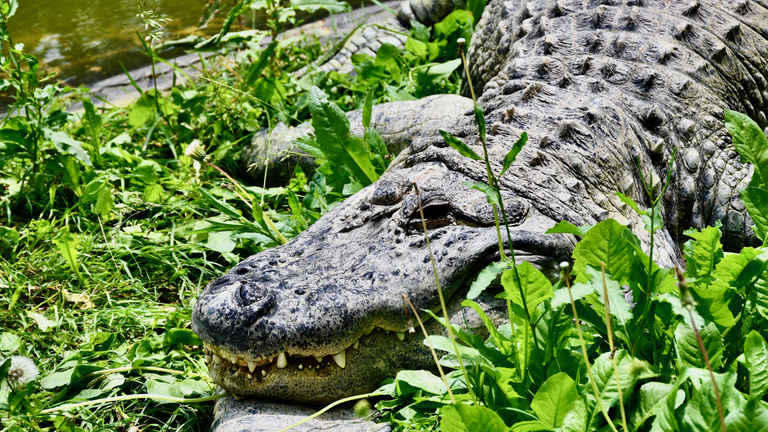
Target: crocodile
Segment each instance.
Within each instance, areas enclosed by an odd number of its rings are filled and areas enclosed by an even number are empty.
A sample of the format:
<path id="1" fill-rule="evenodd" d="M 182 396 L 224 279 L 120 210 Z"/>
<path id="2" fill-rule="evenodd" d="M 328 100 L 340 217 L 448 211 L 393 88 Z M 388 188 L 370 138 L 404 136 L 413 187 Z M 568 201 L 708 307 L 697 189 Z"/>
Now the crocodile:
<path id="1" fill-rule="evenodd" d="M 485 113 L 489 156 L 494 171 L 499 172 L 505 154 L 526 130 L 530 139 L 512 166 L 499 180 L 512 235 L 503 241 L 518 257 L 553 275 L 557 263 L 568 257 L 576 241 L 572 236 L 544 232 L 561 220 L 585 226 L 611 217 L 627 225 L 647 245 L 651 239 L 638 216 L 616 196 L 617 191 L 648 207 L 650 200 L 642 181 L 651 177 L 650 191 L 659 194 L 668 173 L 672 183 L 662 199 L 665 228 L 655 232 L 654 260 L 665 266 L 680 264 L 684 229 L 721 223 L 727 249 L 756 242 L 750 220 L 737 193 L 751 178 L 751 167 L 741 163 L 722 120 L 724 107 L 744 112 L 765 129 L 768 123 L 764 109 L 768 95 L 768 3 L 761 0 L 688 1 L 632 0 L 558 0 L 538 1 L 490 0 L 480 20 L 468 51 L 469 75 Z M 485 165 L 461 156 L 433 132 L 409 142 L 378 181 L 353 195 L 287 244 L 249 257 L 206 287 L 194 307 L 191 326 L 202 339 L 213 380 L 234 394 L 315 404 L 370 391 L 401 368 L 422 368 L 430 361 L 418 337 L 408 334 L 403 295 L 421 309 L 436 309 L 439 300 L 418 209 L 423 205 L 438 276 L 447 296 L 454 298 L 481 268 L 499 257 L 492 211 L 483 193 L 463 186 L 465 181 L 484 181 Z M 470 110 L 441 126 L 479 152 L 479 135 Z"/>

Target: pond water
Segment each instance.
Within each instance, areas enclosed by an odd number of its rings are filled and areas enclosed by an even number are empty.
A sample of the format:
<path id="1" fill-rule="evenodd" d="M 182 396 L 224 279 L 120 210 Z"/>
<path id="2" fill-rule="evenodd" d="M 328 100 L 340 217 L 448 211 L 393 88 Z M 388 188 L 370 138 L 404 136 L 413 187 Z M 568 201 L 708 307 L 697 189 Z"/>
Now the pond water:
<path id="1" fill-rule="evenodd" d="M 21 0 L 16 14 L 7 22 L 14 44 L 24 43 L 26 52 L 36 55 L 41 62 L 43 71 L 57 72 L 57 79 L 70 85 L 93 82 L 122 73 L 120 62 L 129 70 L 148 64 L 149 58 L 142 54 L 143 50 L 137 31 L 145 35 L 144 22 L 136 15 L 139 11 L 137 0 Z M 164 36 L 170 38 L 183 37 L 193 33 L 204 34 L 216 33 L 220 27 L 220 20 L 201 30 L 196 28 L 203 13 L 206 0 L 145 0 L 143 10 L 154 10 L 170 19 L 164 26 Z M 233 4 L 232 0 L 220 1 L 224 6 L 218 17 L 223 18 Z M 174 55 L 174 52 L 165 52 L 164 56 Z"/>

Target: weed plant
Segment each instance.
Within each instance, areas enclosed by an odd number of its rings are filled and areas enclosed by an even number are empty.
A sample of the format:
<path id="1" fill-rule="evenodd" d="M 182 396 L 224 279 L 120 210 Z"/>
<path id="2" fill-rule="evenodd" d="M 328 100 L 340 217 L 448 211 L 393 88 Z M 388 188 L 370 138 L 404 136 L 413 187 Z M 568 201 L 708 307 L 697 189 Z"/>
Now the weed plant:
<path id="1" fill-rule="evenodd" d="M 463 155 L 486 163 L 488 183 L 466 182 L 466 186 L 484 191 L 494 208 L 501 260 L 480 273 L 463 304 L 477 311 L 491 335 L 485 340 L 443 320 L 450 337 L 429 336 L 430 346 L 448 352 L 439 362 L 443 367 L 457 369 L 441 379 L 425 371 L 401 371 L 393 381 L 378 390 L 394 397 L 375 405 L 396 430 L 489 431 L 745 431 L 768 426 L 768 242 L 768 138 L 750 118 L 732 111 L 725 111 L 726 126 L 743 161 L 755 165 L 751 184 L 739 193 L 755 223 L 754 231 L 763 244 L 760 248 L 746 247 L 736 254 L 722 251 L 720 226 L 685 232 L 691 239 L 683 247 L 687 270 L 659 268 L 652 258 L 654 232 L 662 228 L 660 201 L 670 177 L 658 196 L 651 192 L 652 179 L 643 182 L 652 207 L 644 210 L 627 196 L 618 196 L 642 217 L 651 240 L 648 255 L 633 231 L 611 219 L 583 228 L 561 221 L 547 233 L 568 233 L 582 238 L 573 251 L 572 262 L 562 262 L 563 276 L 555 285 L 528 262 L 514 263 L 513 245 L 505 255 L 498 210 L 504 209 L 497 181 L 528 139 L 524 132 L 504 160 L 502 172 L 496 177 L 491 170 L 485 147 L 485 124 L 482 108 L 476 102 L 475 115 L 484 157 L 453 135 L 440 131 L 447 143 Z M 504 291 L 496 297 L 507 299 L 509 323 L 496 328 L 479 305 L 471 300 L 498 276 Z M 453 334 L 463 343 L 457 347 Z"/>

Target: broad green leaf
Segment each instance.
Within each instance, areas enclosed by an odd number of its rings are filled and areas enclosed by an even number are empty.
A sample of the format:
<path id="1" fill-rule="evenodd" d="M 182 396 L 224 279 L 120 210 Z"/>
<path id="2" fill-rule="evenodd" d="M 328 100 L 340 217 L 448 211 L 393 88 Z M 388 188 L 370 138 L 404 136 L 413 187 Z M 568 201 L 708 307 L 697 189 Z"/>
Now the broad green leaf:
<path id="1" fill-rule="evenodd" d="M 465 365 L 472 365 L 474 364 L 491 368 L 493 367 L 492 363 L 475 348 L 459 344 L 458 346 L 459 352 Z M 443 360 L 455 360 L 455 355 L 454 346 L 448 337 L 436 335 L 430 335 L 429 340 L 434 348 L 438 350 L 446 351 L 448 354 L 441 359 L 441 364 L 444 364 Z M 443 323 L 444 321 L 441 317 L 439 322 Z M 428 346 L 426 340 L 423 345 Z"/>
<path id="2" fill-rule="evenodd" d="M 256 99 L 269 104 L 279 106 L 284 103 L 286 97 L 287 91 L 284 85 L 279 80 L 266 77 L 262 77 L 256 80 L 251 92 Z"/>
<path id="3" fill-rule="evenodd" d="M 468 145 L 451 134 L 443 130 L 439 130 L 439 132 L 446 142 L 453 148 L 457 150 L 461 154 L 474 160 L 481 160 L 481 157 L 476 154 Z"/>
<path id="4" fill-rule="evenodd" d="M 392 78 L 397 83 L 401 82 L 403 72 L 401 66 L 402 61 L 400 50 L 396 47 L 388 43 L 384 43 L 377 51 L 376 57 L 373 64 L 380 67 L 392 76 Z"/>
<path id="5" fill-rule="evenodd" d="M 212 390 L 211 385 L 202 380 L 196 379 L 185 379 L 177 382 L 177 388 L 181 393 L 185 397 L 192 397 L 200 395 L 204 395 Z"/>
<path id="6" fill-rule="evenodd" d="M 202 342 L 200 338 L 190 329 L 184 328 L 173 328 L 166 332 L 163 337 L 163 343 L 166 348 L 170 348 L 179 345 L 200 345 Z"/>
<path id="7" fill-rule="evenodd" d="M 644 210 L 640 209 L 637 203 L 631 198 L 626 196 L 620 192 L 616 192 L 616 194 L 622 202 L 626 204 L 631 208 L 639 215 L 647 215 L 648 213 Z"/>
<path id="8" fill-rule="evenodd" d="M 155 203 L 160 203 L 163 199 L 164 195 L 164 191 L 163 186 L 157 183 L 154 183 L 149 185 L 145 188 L 143 193 L 145 201 Z"/>
<path id="9" fill-rule="evenodd" d="M 499 175 L 499 178 L 503 176 L 504 174 L 515 160 L 519 153 L 527 142 L 528 136 L 527 132 L 522 132 L 520 137 L 509 151 L 505 156 L 503 162 L 503 166 L 502 170 Z"/>
<path id="10" fill-rule="evenodd" d="M 606 352 L 599 356 L 594 362 L 592 370 L 599 396 L 605 409 L 607 410 L 614 406 L 619 400 L 619 394 L 617 386 L 616 371 L 610 352 Z M 628 403 L 630 396 L 634 391 L 635 382 L 638 378 L 638 370 L 633 366 L 633 362 L 628 353 L 622 349 L 615 352 L 616 361 L 618 366 L 618 372 L 624 404 Z M 599 408 L 597 404 L 593 402 L 592 411 L 590 416 L 593 423 L 603 418 Z M 589 390 L 590 385 L 588 383 L 584 391 Z M 589 395 L 593 396 L 590 390 Z"/>
<path id="11" fill-rule="evenodd" d="M 373 97 L 375 88 L 371 87 L 366 93 L 364 101 L 362 121 L 363 127 L 367 129 L 371 126 L 372 109 L 373 101 Z"/>
<path id="12" fill-rule="evenodd" d="M 613 317 L 622 327 L 626 328 L 627 324 L 633 317 L 632 305 L 628 303 L 624 296 L 623 290 L 619 283 L 612 279 L 610 275 L 606 275 L 606 281 L 605 285 L 607 288 L 610 312 Z M 592 285 L 595 293 L 595 297 L 599 300 L 599 307 L 596 308 L 596 312 L 604 318 L 605 293 L 604 292 L 602 271 L 591 266 L 587 266 L 586 271 L 588 277 L 590 277 L 588 284 Z M 620 330 L 614 328 L 614 332 Z"/>
<path id="13" fill-rule="evenodd" d="M 690 278 L 709 278 L 716 265 L 724 256 L 720 240 L 721 236 L 721 232 L 718 225 L 715 227 L 708 227 L 700 231 L 692 230 L 685 231 L 684 234 L 694 239 L 685 243 L 684 250 L 687 265 L 686 268 L 686 276 Z"/>
<path id="14" fill-rule="evenodd" d="M 185 397 L 178 387 L 178 385 L 176 381 L 168 382 L 162 380 L 149 378 L 146 382 L 147 393 L 150 394 L 180 398 Z M 155 399 L 155 402 L 160 403 L 168 403 L 170 402 L 162 399 Z"/>
<path id="15" fill-rule="evenodd" d="M 579 397 L 576 385 L 572 378 L 562 371 L 551 376 L 543 383 L 534 396 L 531 403 L 531 407 L 541 421 L 551 428 L 561 426 L 565 416 L 573 407 Z"/>
<path id="16" fill-rule="evenodd" d="M 673 389 L 673 384 L 652 381 L 642 385 L 639 390 L 639 403 L 636 411 L 632 418 L 633 423 L 635 428 L 639 428 L 644 422 L 653 417 L 661 410 L 665 407 L 668 397 Z M 684 397 L 681 393 L 680 397 Z"/>
<path id="17" fill-rule="evenodd" d="M 312 117 L 312 123 L 318 143 L 327 159 L 337 158 L 348 161 L 349 167 L 356 176 L 358 180 L 366 185 L 372 183 L 378 179 L 378 175 L 371 163 L 369 154 L 360 138 L 350 134 L 349 121 L 344 113 L 336 104 L 329 101 L 326 94 L 314 86 L 310 91 L 308 104 Z"/>
<path id="18" fill-rule="evenodd" d="M 244 82 L 248 84 L 248 86 L 253 86 L 260 77 L 262 72 L 267 65 L 270 58 L 272 58 L 278 45 L 278 41 L 272 41 L 260 54 L 258 61 L 251 63 L 244 77 Z"/>
<path id="19" fill-rule="evenodd" d="M 110 185 L 105 185 L 97 191 L 97 195 L 96 202 L 93 206 L 93 211 L 99 215 L 103 220 L 108 220 L 110 217 L 112 208 L 114 207 L 114 199 Z"/>
<path id="20" fill-rule="evenodd" d="M 728 412 L 725 419 L 726 427 L 729 432 L 768 432 L 768 409 L 762 401 L 758 398 L 753 398 L 747 402 L 743 408 L 739 410 Z"/>
<path id="21" fill-rule="evenodd" d="M 680 420 L 680 429 L 684 431 L 709 432 L 721 430 L 719 417 L 717 400 L 712 381 L 708 377 L 703 380 L 702 384 L 684 408 Z M 731 372 L 724 374 L 714 374 L 721 397 L 723 412 L 728 413 L 741 410 L 746 404 L 743 396 L 735 387 L 737 376 L 736 372 Z"/>
<path id="22" fill-rule="evenodd" d="M 481 271 L 471 285 L 466 297 L 471 300 L 477 298 L 498 276 L 500 274 L 510 266 L 505 262 L 500 261 L 498 262 L 493 262 Z"/>
<path id="23" fill-rule="evenodd" d="M 575 302 L 584 298 L 588 295 L 595 292 L 595 286 L 590 282 L 585 283 L 575 283 L 570 287 L 571 293 L 569 294 L 567 287 L 563 287 L 555 291 L 553 299 L 550 304 L 551 308 L 556 310 L 557 309 L 564 305 L 569 305 L 571 301 L 571 296 L 573 296 L 573 301 Z"/>
<path id="24" fill-rule="evenodd" d="M 499 415 L 490 409 L 484 406 L 473 406 L 462 404 L 446 405 L 443 409 L 443 417 L 440 423 L 440 428 L 442 432 L 475 432 L 479 431 L 488 432 L 507 432 L 508 428 Z"/>
<path id="25" fill-rule="evenodd" d="M 476 189 L 485 193 L 489 204 L 494 204 L 501 207 L 501 196 L 499 190 L 494 187 L 482 182 L 468 181 L 462 182 L 462 184 L 472 189 Z"/>
<path id="26" fill-rule="evenodd" d="M 755 232 L 758 238 L 762 240 L 765 245 L 768 240 L 768 190 L 761 188 L 748 187 L 739 191 L 740 196 L 745 205 L 748 212 L 755 224 L 752 228 Z"/>
<path id="27" fill-rule="evenodd" d="M 6 380 L 11 364 L 11 358 L 7 358 L 0 361 L 0 383 L 4 382 Z"/>
<path id="28" fill-rule="evenodd" d="M 764 338 L 756 331 L 752 330 L 746 338 L 744 346 L 745 366 L 749 372 L 750 388 L 749 394 L 751 398 L 762 398 L 768 390 L 768 346 Z"/>
<path id="29" fill-rule="evenodd" d="M 320 9 L 324 9 L 331 14 L 350 11 L 352 7 L 347 3 L 336 0 L 291 0 L 291 7 L 295 8 L 295 9 L 312 13 Z"/>
<path id="30" fill-rule="evenodd" d="M 567 221 L 564 220 L 559 222 L 554 226 L 545 232 L 547 234 L 557 234 L 555 233 L 571 234 L 577 236 L 584 236 L 594 226 L 588 225 L 579 227 Z"/>
<path id="31" fill-rule="evenodd" d="M 87 133 L 91 138 L 93 147 L 97 149 L 99 148 L 101 130 L 102 128 L 102 120 L 100 115 L 98 115 L 94 106 L 89 99 L 83 99 L 84 114 L 82 120 L 83 126 Z"/>
<path id="32" fill-rule="evenodd" d="M 18 243 L 20 239 L 20 234 L 16 229 L 12 227 L 0 226 L 0 250 L 7 248 L 11 248 L 15 247 Z"/>
<path id="33" fill-rule="evenodd" d="M 50 140 L 61 154 L 69 154 L 73 156 L 83 164 L 90 167 L 92 164 L 91 159 L 89 155 L 82 146 L 83 143 L 74 139 L 64 132 L 60 131 L 54 131 L 47 128 L 43 129 L 46 139 Z"/>
<path id="34" fill-rule="evenodd" d="M 475 26 L 479 21 L 481 16 L 484 9 L 486 5 L 486 0 L 467 0 L 467 10 L 471 12 L 473 16 Z"/>
<path id="35" fill-rule="evenodd" d="M 425 96 L 439 88 L 440 83 L 449 77 L 461 64 L 461 59 L 456 59 L 447 61 L 443 63 L 435 63 L 414 69 L 412 75 L 415 75 L 416 96 Z"/>
<path id="36" fill-rule="evenodd" d="M 574 404 L 572 408 L 565 416 L 561 426 L 556 430 L 559 432 L 583 432 L 587 430 L 588 420 L 588 412 L 586 400 L 586 396 L 581 396 Z"/>
<path id="37" fill-rule="evenodd" d="M 688 325 L 678 325 L 675 331 L 675 339 L 678 355 L 683 364 L 680 366 L 690 366 L 702 368 L 707 367 L 697 340 L 696 335 L 690 325 L 690 318 L 686 316 L 685 321 Z M 703 344 L 707 351 L 711 365 L 714 370 L 718 370 L 722 363 L 722 357 L 724 349 L 723 341 L 720 333 L 714 323 L 710 323 L 703 327 L 698 327 Z"/>
<path id="38" fill-rule="evenodd" d="M 516 305 L 523 306 L 523 298 L 521 298 L 521 288 L 529 314 L 533 313 L 534 309 L 542 302 L 553 297 L 554 294 L 552 285 L 543 274 L 527 261 L 524 261 L 515 268 L 504 271 L 501 278 L 501 283 L 504 288 L 504 292 L 497 297 L 509 299 Z"/>
<path id="39" fill-rule="evenodd" d="M 79 240 L 77 236 L 69 232 L 69 227 L 65 226 L 57 235 L 53 240 L 54 244 L 70 266 L 71 269 L 79 276 L 78 253 L 77 249 L 79 244 Z"/>
<path id="40" fill-rule="evenodd" d="M 688 382 L 691 377 L 692 368 L 684 368 L 677 376 L 668 396 L 666 398 L 666 404 L 658 408 L 653 422 L 651 428 L 651 432 L 676 432 L 680 430 L 675 413 L 676 411 L 684 401 L 685 395 L 681 388 Z"/>
<path id="41" fill-rule="evenodd" d="M 45 389 L 53 389 L 65 386 L 71 386 L 77 382 L 86 375 L 103 369 L 102 367 L 93 365 L 79 364 L 72 368 L 62 371 L 53 373 L 41 379 L 40 382 L 41 387 Z"/>
<path id="42" fill-rule="evenodd" d="M 156 182 L 162 172 L 162 167 L 156 162 L 152 160 L 145 160 L 147 159 L 141 161 L 137 167 L 133 169 L 131 174 L 137 179 L 145 183 L 146 184 L 150 184 Z"/>
<path id="43" fill-rule="evenodd" d="M 446 393 L 446 388 L 442 379 L 430 372 L 422 370 L 405 370 L 397 373 L 395 380 L 398 395 L 401 396 L 411 395 L 420 391 L 432 394 L 440 395 Z"/>
<path id="44" fill-rule="evenodd" d="M 211 203 L 215 209 L 226 215 L 231 218 L 237 220 L 241 220 L 242 216 L 239 211 L 229 204 L 224 201 L 221 201 L 217 199 L 206 190 L 202 188 L 198 189 Z"/>
<path id="45" fill-rule="evenodd" d="M 606 272 L 612 275 L 614 279 L 623 284 L 629 276 L 630 265 L 635 253 L 635 248 L 627 239 L 623 233 L 629 230 L 611 218 L 599 223 L 586 233 L 574 249 L 573 256 L 575 260 L 572 273 L 576 276 L 576 282 L 583 282 L 587 281 L 586 265 L 590 265 L 599 269 L 601 261 L 605 263 Z"/>
<path id="46" fill-rule="evenodd" d="M 0 355 L 4 356 L 8 356 L 15 352 L 20 347 L 21 343 L 21 338 L 14 334 L 6 331 L 0 334 Z"/>
<path id="47" fill-rule="evenodd" d="M 157 108 L 154 96 L 153 96 L 146 92 L 141 94 L 141 96 L 129 107 L 128 121 L 131 127 L 137 128 L 145 124 L 154 114 Z"/>
<path id="48" fill-rule="evenodd" d="M 514 424 L 509 430 L 511 432 L 536 432 L 552 430 L 542 422 L 538 421 L 519 421 Z"/>
<path id="49" fill-rule="evenodd" d="M 712 273 L 713 280 L 710 287 L 724 291 L 730 289 L 734 289 L 742 295 L 748 290 L 752 289 L 759 278 L 768 268 L 768 255 L 761 250 L 750 247 L 745 247 L 740 250 L 738 254 L 734 253 L 726 254 L 718 263 Z"/>
<path id="50" fill-rule="evenodd" d="M 427 44 L 413 37 L 409 37 L 404 46 L 405 50 L 412 54 L 417 58 L 424 61 L 427 57 Z"/>
<path id="51" fill-rule="evenodd" d="M 751 163 L 755 168 L 749 187 L 768 189 L 768 139 L 761 129 L 752 119 L 745 115 L 732 110 L 725 110 L 725 124 L 728 131 L 732 137 L 734 146 L 736 150 L 740 155 L 743 162 Z"/>
<path id="52" fill-rule="evenodd" d="M 761 277 L 755 284 L 755 305 L 758 312 L 764 319 L 768 320 L 768 277 Z"/>
<path id="53" fill-rule="evenodd" d="M 514 347 L 509 340 L 498 331 L 495 324 L 490 319 L 480 305 L 479 305 L 471 300 L 465 300 L 460 304 L 464 307 L 471 307 L 480 317 L 494 342 L 494 344 L 499 351 L 505 354 L 513 354 Z"/>
<path id="54" fill-rule="evenodd" d="M 218 231 L 216 232 L 209 233 L 206 245 L 207 248 L 223 253 L 227 253 L 232 251 L 236 246 L 237 242 L 231 239 L 231 235 L 232 233 L 228 231 Z"/>

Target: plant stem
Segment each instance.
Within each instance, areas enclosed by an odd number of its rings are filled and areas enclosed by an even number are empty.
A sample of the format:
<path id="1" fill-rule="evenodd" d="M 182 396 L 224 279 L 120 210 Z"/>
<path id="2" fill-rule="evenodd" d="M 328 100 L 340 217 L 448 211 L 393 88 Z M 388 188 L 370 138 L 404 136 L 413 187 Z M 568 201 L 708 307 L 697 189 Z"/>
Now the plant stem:
<path id="1" fill-rule="evenodd" d="M 314 414 L 303 419 L 302 420 L 277 432 L 284 432 L 296 427 L 321 415 L 334 407 L 344 403 L 356 400 L 369 398 L 374 397 L 385 396 L 386 394 L 378 392 L 366 393 L 368 394 L 357 395 L 342 399 L 332 403 L 328 405 Z"/>
<path id="2" fill-rule="evenodd" d="M 450 398 L 452 403 L 455 405 L 456 401 L 449 385 L 447 379 L 441 366 L 435 350 L 432 345 L 426 330 L 419 316 L 418 312 L 410 300 L 403 293 L 402 295 L 403 299 L 409 304 L 414 314 L 424 335 L 425 339 L 429 347 L 438 370 L 443 381 L 445 385 Z"/>
<path id="3" fill-rule="evenodd" d="M 449 337 L 452 343 L 463 375 L 466 381 L 467 388 L 474 402 L 478 402 L 473 390 L 456 341 L 453 333 L 440 283 L 437 269 L 432 251 L 420 197 L 418 186 L 414 182 L 413 186 L 416 192 L 423 229 L 433 271 L 440 303 Z"/>
<path id="4" fill-rule="evenodd" d="M 603 288 L 605 313 L 609 344 L 611 354 L 610 356 L 613 363 L 619 399 L 619 404 L 622 420 L 622 424 L 625 431 L 629 431 L 627 424 L 625 409 L 623 403 L 623 398 L 617 360 L 615 354 L 616 349 L 614 343 L 612 327 L 612 317 L 610 311 L 610 303 L 609 299 L 606 279 L 605 266 L 604 262 L 601 260 L 601 269 Z"/>
<path id="5" fill-rule="evenodd" d="M 570 284 L 567 273 L 562 277 L 564 278 L 568 291 L 575 323 L 579 337 L 582 353 L 585 363 L 589 379 L 595 398 L 597 404 L 608 424 L 613 432 L 618 432 L 618 431 L 610 418 L 602 402 L 591 368 L 585 342 L 581 328 L 577 312 L 573 298 Z"/>

